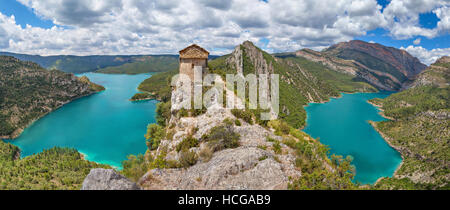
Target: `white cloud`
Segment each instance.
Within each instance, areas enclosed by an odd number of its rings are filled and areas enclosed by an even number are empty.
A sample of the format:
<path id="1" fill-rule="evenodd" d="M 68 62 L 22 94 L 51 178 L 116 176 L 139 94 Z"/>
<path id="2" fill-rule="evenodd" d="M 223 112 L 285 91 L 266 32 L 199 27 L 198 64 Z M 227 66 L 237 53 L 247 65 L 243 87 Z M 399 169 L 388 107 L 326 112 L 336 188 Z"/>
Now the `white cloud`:
<path id="1" fill-rule="evenodd" d="M 450 55 L 450 48 L 437 48 L 432 50 L 428 50 L 420 46 L 409 46 L 406 48 L 400 48 L 405 50 L 408 52 L 412 55 L 416 57 L 420 60 L 427 65 L 431 65 L 432 64 L 438 59 L 444 56 L 446 56 Z"/>
<path id="2" fill-rule="evenodd" d="M 230 0 L 101 0 L 94 1 L 84 0 L 18 0 L 44 19 L 51 20 L 59 26 L 47 29 L 30 26 L 22 28 L 10 17 L 0 14 L 0 50 L 24 53 L 48 54 L 75 54 L 79 55 L 96 54 L 142 54 L 175 53 L 190 43 L 195 42 L 207 48 L 215 54 L 229 52 L 238 44 L 246 40 L 257 42 L 263 38 L 270 40 L 266 48 L 270 52 L 293 51 L 306 47 L 319 50 L 338 42 L 351 40 L 356 36 L 364 36 L 368 31 L 381 27 L 390 28 L 393 35 L 398 38 L 404 38 L 420 35 L 427 37 L 432 37 L 449 30 L 449 12 L 442 1 L 408 0 L 393 0 L 383 14 L 376 0 L 302 0 L 271 0 L 267 2 L 259 0 L 248 0 L 244 1 Z M 418 14 L 424 11 L 434 11 L 441 20 L 436 29 L 424 29 L 416 25 Z"/>
<path id="3" fill-rule="evenodd" d="M 419 39 L 414 40 L 413 43 L 415 45 L 419 45 L 421 42 L 421 38 L 417 38 Z"/>
<path id="4" fill-rule="evenodd" d="M 424 36 L 428 38 L 433 38 L 439 35 L 442 35 L 444 31 L 438 27 L 433 29 L 423 28 L 419 23 L 419 15 L 424 13 L 433 12 L 439 17 L 449 16 L 447 6 L 450 6 L 450 1 L 446 0 L 392 0 L 388 6 L 384 9 L 383 14 L 388 22 L 387 28 L 392 36 L 397 39 L 408 39 L 417 36 Z M 442 25 L 441 28 L 449 28 L 447 24 L 449 19 L 445 20 L 441 20 L 438 24 Z"/>

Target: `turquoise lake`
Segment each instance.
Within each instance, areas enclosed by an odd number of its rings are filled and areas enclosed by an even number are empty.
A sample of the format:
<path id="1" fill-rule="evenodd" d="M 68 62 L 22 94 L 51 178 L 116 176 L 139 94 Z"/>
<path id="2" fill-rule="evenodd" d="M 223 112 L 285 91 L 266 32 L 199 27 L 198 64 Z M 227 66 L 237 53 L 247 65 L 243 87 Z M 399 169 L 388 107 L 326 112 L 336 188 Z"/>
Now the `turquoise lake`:
<path id="1" fill-rule="evenodd" d="M 21 151 L 22 157 L 28 156 L 56 146 L 74 148 L 86 155 L 88 160 L 111 165 L 115 167 L 121 168 L 121 162 L 127 159 L 128 155 L 132 154 L 136 155 L 145 153 L 147 148 L 145 142 L 145 136 L 147 124 L 155 122 L 155 112 L 157 101 L 132 102 L 128 100 L 137 92 L 137 86 L 144 80 L 150 77 L 150 74 L 132 75 L 112 75 L 104 74 L 88 73 L 77 76 L 86 75 L 91 81 L 104 86 L 107 90 L 96 94 L 76 100 L 66 105 L 42 118 L 27 128 L 19 138 L 10 142 L 20 147 Z"/>
<path id="2" fill-rule="evenodd" d="M 390 147 L 376 130 L 370 125 L 368 121 L 382 121 L 386 119 L 379 115 L 380 110 L 367 102 L 367 101 L 374 98 L 386 98 L 390 94 L 382 93 L 369 93 L 343 94 L 341 98 L 333 99 L 327 103 L 321 104 L 311 103 L 306 109 L 308 115 L 307 122 L 307 127 L 303 130 L 315 138 L 320 138 L 320 142 L 330 147 L 330 153 L 345 156 L 351 155 L 354 159 L 353 164 L 356 168 L 356 174 L 355 181 L 364 184 L 372 184 L 382 177 L 391 177 L 402 161 L 401 155 L 397 151 Z"/>

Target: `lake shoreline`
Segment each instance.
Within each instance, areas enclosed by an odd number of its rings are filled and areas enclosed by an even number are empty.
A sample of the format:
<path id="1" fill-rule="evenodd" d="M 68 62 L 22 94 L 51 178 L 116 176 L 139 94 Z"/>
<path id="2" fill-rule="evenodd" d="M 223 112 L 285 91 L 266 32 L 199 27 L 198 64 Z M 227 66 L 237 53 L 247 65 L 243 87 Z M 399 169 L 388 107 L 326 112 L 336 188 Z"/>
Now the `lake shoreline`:
<path id="1" fill-rule="evenodd" d="M 318 118 L 315 118 L 317 120 L 313 120 L 314 118 L 315 117 L 310 115 L 315 113 L 309 113 L 307 106 L 320 106 L 335 101 L 332 99 L 339 99 L 348 97 L 353 98 L 357 98 L 361 101 L 355 102 L 355 103 L 362 107 L 367 107 L 362 109 L 374 116 L 370 118 L 366 118 L 366 122 L 372 120 L 377 121 L 381 121 L 388 120 L 388 117 L 384 115 L 383 111 L 381 107 L 369 101 L 373 98 L 382 98 L 386 97 L 391 93 L 386 93 L 382 91 L 373 93 L 377 95 L 364 95 L 367 94 L 372 94 L 372 93 L 360 92 L 356 92 L 350 93 L 342 92 L 339 97 L 330 97 L 329 101 L 318 103 L 309 103 L 305 108 L 307 112 L 307 117 L 306 121 L 305 126 L 302 130 L 313 136 L 315 131 L 317 137 L 321 133 L 316 131 L 311 126 L 317 125 Z M 363 182 L 373 186 L 377 184 L 379 180 L 385 177 L 391 177 L 396 175 L 398 170 L 402 167 L 404 158 L 400 159 L 399 150 L 392 145 L 388 140 L 386 140 L 386 136 L 373 126 L 370 126 L 370 133 L 375 133 L 379 135 L 377 142 L 378 146 L 384 144 L 381 148 L 385 148 L 383 150 L 390 150 L 392 154 L 392 158 L 396 159 L 398 161 L 392 162 L 389 166 L 384 164 L 384 172 L 378 176 L 367 174 L 367 177 L 372 177 L 372 179 L 367 181 L 368 182 L 363 181 Z M 342 136 L 338 138 L 336 136 L 333 140 L 328 137 L 326 133 L 321 138 L 327 137 L 328 140 L 324 142 L 329 144 L 332 149 L 334 140 L 339 140 L 339 138 L 343 138 Z M 355 163 L 359 167 L 364 167 L 357 164 L 366 163 L 370 159 L 370 155 L 366 155 L 365 159 L 361 159 Z M 362 171 L 361 173 L 361 178 L 366 177 Z M 325 106 L 330 110 L 333 106 Z M 386 156 L 384 159 L 388 160 L 390 156 Z M 349 103 L 348 98 L 343 101 L 348 101 L 345 103 Z M 368 103 L 373 106 L 363 105 Z M 354 115 L 345 115 L 344 116 L 350 117 Z M 377 155 L 372 152 L 368 153 L 370 154 Z M 320 110 L 315 108 L 310 110 L 318 110 Z M 356 181 L 361 179 L 357 177 Z M 318 115 L 323 117 L 323 114 Z M 342 151 L 345 153 L 345 149 Z M 367 171 L 373 171 L 372 169 Z M 334 153 L 337 154 L 342 154 L 340 153 Z M 373 109 L 375 107 L 378 109 Z M 335 146 L 338 148 L 340 146 Z M 349 105 L 344 107 L 351 106 Z M 384 143 L 385 141 L 387 145 Z"/>
<path id="2" fill-rule="evenodd" d="M 103 91 L 95 91 L 89 94 L 84 95 L 74 98 L 74 99 L 64 103 L 42 115 L 36 118 L 31 121 L 25 126 L 18 128 L 10 135 L 4 136 L 0 136 L 0 140 L 9 140 L 13 141 L 21 136 L 25 129 L 31 126 L 39 120 L 53 112 L 65 106 L 66 105 L 71 103 L 75 101 L 92 95 L 105 91 L 106 90 L 101 90 Z"/>
<path id="3" fill-rule="evenodd" d="M 379 129 L 376 122 L 372 121 L 369 121 L 369 123 L 381 136 L 389 146 L 398 152 L 401 156 L 402 160 L 401 162 L 394 172 L 395 173 L 391 176 L 394 177 L 395 177 L 403 165 L 404 163 L 405 158 L 403 154 L 399 148 L 391 143 L 390 138 Z M 372 185 L 374 186 L 378 184 L 381 180 L 386 178 L 388 177 L 381 177 Z"/>
<path id="4" fill-rule="evenodd" d="M 369 123 L 381 136 L 388 145 L 395 150 L 401 155 L 402 160 L 401 162 L 394 172 L 395 173 L 391 176 L 394 177 L 395 177 L 402 166 L 403 166 L 405 158 L 400 149 L 391 143 L 390 138 L 379 129 L 377 125 L 377 122 L 371 121 L 369 121 Z M 367 102 L 380 110 L 379 114 L 384 118 L 389 120 L 393 121 L 396 119 L 386 116 L 384 112 L 385 111 L 381 105 L 377 104 L 374 103 L 369 100 Z M 373 186 L 377 185 L 379 182 L 388 177 L 380 177 L 373 185 Z"/>
<path id="5" fill-rule="evenodd" d="M 137 92 L 135 87 L 149 76 L 145 75 L 115 75 L 92 73 L 87 73 L 76 76 L 86 76 L 94 82 L 107 86 L 107 90 L 100 93 L 96 91 L 91 91 L 70 100 L 51 110 L 47 109 L 45 114 L 43 113 L 31 123 L 27 127 L 23 133 L 15 139 L 5 138 L 5 142 L 10 143 L 20 148 L 22 158 L 41 153 L 44 150 L 55 147 L 64 148 L 72 148 L 78 151 L 80 159 L 110 166 L 114 168 L 120 169 L 124 160 L 131 154 L 136 155 L 145 153 L 146 149 L 145 141 L 146 125 L 154 122 L 156 103 L 152 101 L 146 102 L 130 102 L 129 97 Z M 109 148 L 107 150 L 101 148 Z"/>

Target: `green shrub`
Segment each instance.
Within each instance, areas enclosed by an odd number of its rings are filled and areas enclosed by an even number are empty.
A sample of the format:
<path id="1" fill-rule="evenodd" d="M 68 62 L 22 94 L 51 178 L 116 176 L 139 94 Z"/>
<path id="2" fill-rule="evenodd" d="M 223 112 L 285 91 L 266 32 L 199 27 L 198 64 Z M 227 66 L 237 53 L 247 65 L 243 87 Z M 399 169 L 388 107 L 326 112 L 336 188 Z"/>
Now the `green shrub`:
<path id="1" fill-rule="evenodd" d="M 171 116 L 171 103 L 170 101 L 168 102 L 162 102 L 157 104 L 156 114 L 157 114 L 156 118 L 157 124 L 163 126 L 164 128 L 169 120 L 170 120 Z"/>
<path id="2" fill-rule="evenodd" d="M 219 151 L 224 149 L 233 148 L 239 147 L 239 142 L 240 136 L 238 133 L 234 132 L 232 126 L 231 126 L 223 125 L 225 126 L 220 126 L 212 128 L 209 134 L 203 137 L 205 141 L 209 142 L 209 144 L 213 150 L 214 151 Z"/>
<path id="3" fill-rule="evenodd" d="M 182 118 L 187 117 L 189 117 L 189 112 L 185 109 L 181 109 L 180 111 L 179 109 L 178 116 L 178 117 Z"/>
<path id="4" fill-rule="evenodd" d="M 179 160 L 180 166 L 180 167 L 187 168 L 191 166 L 196 164 L 198 160 L 197 154 L 195 152 L 191 151 L 188 149 L 185 148 L 181 151 Z"/>
<path id="5" fill-rule="evenodd" d="M 278 120 L 273 120 L 268 123 L 268 125 L 274 129 L 275 129 L 275 134 L 279 136 L 286 135 L 290 134 L 291 128 L 286 122 Z"/>
<path id="6" fill-rule="evenodd" d="M 145 160 L 144 155 L 141 154 L 137 156 L 132 155 L 128 156 L 128 160 L 123 161 L 122 163 L 123 169 L 122 168 L 121 174 L 122 174 L 133 181 L 136 182 L 150 169 L 149 165 Z"/>
<path id="7" fill-rule="evenodd" d="M 284 144 L 293 149 L 297 148 L 296 147 L 296 143 L 297 141 L 293 138 L 287 138 L 283 139 L 283 144 Z"/>
<path id="8" fill-rule="evenodd" d="M 147 133 L 145 136 L 148 149 L 152 151 L 158 149 L 160 143 L 162 139 L 164 139 L 166 135 L 165 130 L 162 126 L 155 124 L 150 124 L 147 128 Z"/>
<path id="9" fill-rule="evenodd" d="M 205 147 L 200 151 L 199 155 L 203 162 L 208 162 L 212 159 L 214 151 L 208 146 Z"/>
<path id="10" fill-rule="evenodd" d="M 273 150 L 276 154 L 280 154 L 282 153 L 282 149 L 279 141 L 275 141 L 275 143 L 273 145 Z"/>
<path id="11" fill-rule="evenodd" d="M 252 112 L 251 112 L 247 110 L 233 109 L 232 112 L 233 115 L 238 118 L 242 119 L 246 122 L 252 125 L 253 123 L 254 125 L 253 116 Z"/>
<path id="12" fill-rule="evenodd" d="M 178 152 L 183 151 L 181 150 L 189 149 L 195 147 L 197 147 L 199 144 L 198 139 L 193 138 L 192 136 L 189 136 L 186 138 L 181 142 L 177 145 L 176 150 Z"/>
<path id="13" fill-rule="evenodd" d="M 235 123 L 231 120 L 233 119 L 227 118 L 223 121 L 224 124 L 228 126 L 231 126 Z"/>
<path id="14" fill-rule="evenodd" d="M 235 120 L 235 125 L 238 126 L 242 126 L 242 124 L 240 120 L 238 119 Z"/>

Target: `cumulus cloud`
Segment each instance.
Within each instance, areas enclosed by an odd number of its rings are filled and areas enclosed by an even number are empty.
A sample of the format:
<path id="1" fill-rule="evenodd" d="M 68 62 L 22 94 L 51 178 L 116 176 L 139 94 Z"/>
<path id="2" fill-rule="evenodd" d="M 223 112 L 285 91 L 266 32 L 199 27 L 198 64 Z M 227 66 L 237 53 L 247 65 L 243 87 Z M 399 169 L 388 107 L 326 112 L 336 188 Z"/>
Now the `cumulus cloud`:
<path id="1" fill-rule="evenodd" d="M 414 46 L 415 45 L 419 45 L 421 43 L 421 39 L 419 38 L 413 41 Z"/>
<path id="2" fill-rule="evenodd" d="M 401 49 L 405 50 L 411 54 L 412 55 L 416 57 L 420 60 L 427 65 L 431 65 L 432 64 L 438 59 L 444 56 L 446 56 L 450 55 L 450 48 L 437 48 L 432 50 L 428 50 L 420 46 L 408 46 L 407 48 L 403 48 L 403 46 Z"/>
<path id="3" fill-rule="evenodd" d="M 271 0 L 267 1 L 255 0 L 238 1 L 234 0 L 101 0 L 94 1 L 84 0 L 17 0 L 34 11 L 41 18 L 50 20 L 57 25 L 50 29 L 28 26 L 23 28 L 16 24 L 13 17 L 8 17 L 0 13 L 0 50 L 25 53 L 50 54 L 75 54 L 79 55 L 96 54 L 142 54 L 175 53 L 187 45 L 194 42 L 206 47 L 214 54 L 229 52 L 238 44 L 248 39 L 256 43 L 263 39 L 268 39 L 267 50 L 271 52 L 292 51 L 307 47 L 319 50 L 338 42 L 351 40 L 356 36 L 364 36 L 368 31 L 381 27 L 388 28 L 396 38 L 406 38 L 418 35 L 432 37 L 449 30 L 449 12 L 444 0 L 431 1 L 425 0 L 393 0 L 383 12 L 376 0 L 301 0 Z M 432 11 L 441 19 L 436 29 L 424 29 L 417 25 L 418 13 Z"/>
<path id="4" fill-rule="evenodd" d="M 433 38 L 442 34 L 446 30 L 448 30 L 448 19 L 444 18 L 449 16 L 448 6 L 450 6 L 450 1 L 446 0 L 392 0 L 386 8 L 384 9 L 383 14 L 388 24 L 385 28 L 389 30 L 391 35 L 395 38 L 400 39 L 408 39 L 417 36 L 424 36 L 428 38 Z M 436 14 L 436 16 L 442 20 L 438 22 L 438 27 L 433 29 L 423 28 L 419 23 L 419 14 L 428 13 L 430 12 Z"/>

